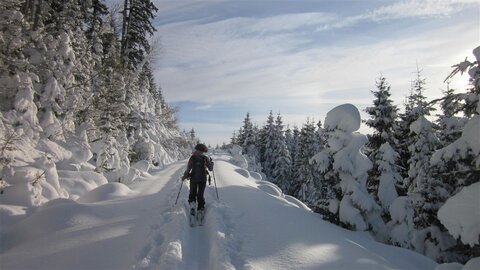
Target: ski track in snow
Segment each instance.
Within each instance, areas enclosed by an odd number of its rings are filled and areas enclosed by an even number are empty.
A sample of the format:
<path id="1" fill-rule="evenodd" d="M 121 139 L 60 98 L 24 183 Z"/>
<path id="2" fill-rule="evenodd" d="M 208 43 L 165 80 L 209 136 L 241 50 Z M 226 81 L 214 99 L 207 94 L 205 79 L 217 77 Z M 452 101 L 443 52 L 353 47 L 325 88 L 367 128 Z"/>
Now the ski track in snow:
<path id="1" fill-rule="evenodd" d="M 227 207 L 216 199 L 216 195 L 214 185 L 208 186 L 205 191 L 206 207 L 206 213 L 203 226 L 189 227 L 189 209 L 187 201 L 189 190 L 189 182 L 184 182 L 177 205 L 172 205 L 176 198 L 181 182 L 172 180 L 163 187 L 168 195 L 158 212 L 158 218 L 154 219 L 147 236 L 146 244 L 137 255 L 138 262 L 131 269 L 187 269 L 191 270 L 216 269 L 253 269 L 240 254 L 241 244 L 234 236 L 234 225 L 230 218 Z M 180 175 L 182 168 L 174 175 Z"/>

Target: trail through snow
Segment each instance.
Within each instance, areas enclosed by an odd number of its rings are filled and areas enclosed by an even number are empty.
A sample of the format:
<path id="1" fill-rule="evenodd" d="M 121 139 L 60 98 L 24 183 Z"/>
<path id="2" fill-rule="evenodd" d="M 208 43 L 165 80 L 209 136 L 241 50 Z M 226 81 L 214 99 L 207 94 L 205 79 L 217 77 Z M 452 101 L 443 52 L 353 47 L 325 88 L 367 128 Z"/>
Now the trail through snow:
<path id="1" fill-rule="evenodd" d="M 206 189 L 207 210 L 203 226 L 190 227 L 188 221 L 188 181 L 183 184 L 178 204 L 174 205 L 186 161 L 177 162 L 157 171 L 130 186 L 133 192 L 123 197 L 87 203 L 79 203 L 68 200 L 59 200 L 48 203 L 15 224 L 2 228 L 0 236 L 0 268 L 6 269 L 222 269 L 434 269 L 436 264 L 428 258 L 407 250 L 377 243 L 366 233 L 345 230 L 322 220 L 320 216 L 310 211 L 299 201 L 280 193 L 277 187 L 230 163 L 230 156 L 223 154 L 214 154 L 216 180 L 220 201 L 216 199 L 214 183 Z"/>

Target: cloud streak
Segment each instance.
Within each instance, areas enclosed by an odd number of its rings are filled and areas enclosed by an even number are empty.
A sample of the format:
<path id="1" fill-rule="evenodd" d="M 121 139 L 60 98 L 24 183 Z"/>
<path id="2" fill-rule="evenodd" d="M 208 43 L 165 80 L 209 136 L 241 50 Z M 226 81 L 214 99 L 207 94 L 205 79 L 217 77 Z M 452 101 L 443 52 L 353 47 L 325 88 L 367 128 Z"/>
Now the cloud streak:
<path id="1" fill-rule="evenodd" d="M 347 17 L 334 12 L 313 11 L 298 13 L 283 13 L 267 16 L 232 16 L 218 19 L 195 17 L 172 20 L 159 24 L 158 31 L 164 51 L 156 75 L 169 101 L 178 102 L 194 101 L 197 111 L 215 110 L 219 103 L 252 103 L 252 106 L 233 106 L 231 110 L 243 110 L 241 116 L 255 104 L 265 110 L 280 110 L 287 101 L 292 102 L 297 111 L 287 110 L 293 114 L 311 114 L 315 105 L 320 108 L 316 114 L 325 115 L 327 107 L 319 105 L 349 102 L 359 105 L 371 103 L 370 91 L 374 86 L 375 79 L 382 71 L 392 85 L 393 96 L 400 105 L 409 87 L 417 62 L 423 67 L 428 84 L 427 96 L 436 97 L 441 94 L 438 88 L 444 88 L 443 80 L 450 70 L 450 66 L 463 58 L 479 41 L 476 18 L 478 11 L 466 11 L 465 7 L 473 4 L 466 2 L 438 1 L 404 1 L 385 6 L 373 7 Z M 168 11 L 179 19 L 180 11 Z M 240 123 L 239 113 L 234 118 Z M 465 16 L 456 16 L 461 10 Z M 188 115 L 184 113 L 183 117 L 188 122 Z M 252 2 L 241 2 L 246 6 Z M 256 100 L 262 100 L 261 104 L 257 104 Z"/>

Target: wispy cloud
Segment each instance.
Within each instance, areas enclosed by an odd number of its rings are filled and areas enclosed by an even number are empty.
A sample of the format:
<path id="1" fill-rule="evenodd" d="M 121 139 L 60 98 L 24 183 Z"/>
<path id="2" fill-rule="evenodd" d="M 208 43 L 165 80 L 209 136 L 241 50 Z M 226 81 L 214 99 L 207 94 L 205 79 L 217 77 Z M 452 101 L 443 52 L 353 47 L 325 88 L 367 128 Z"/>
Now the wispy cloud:
<path id="1" fill-rule="evenodd" d="M 214 117 L 234 119 L 240 123 L 245 112 L 255 106 L 268 113 L 268 109 L 279 110 L 286 119 L 299 119 L 301 115 L 323 115 L 336 104 L 348 102 L 364 107 L 371 102 L 370 90 L 374 87 L 374 80 L 382 71 L 392 85 L 393 96 L 400 105 L 409 87 L 417 62 L 423 67 L 428 84 L 427 96 L 435 97 L 440 95 L 444 77 L 449 73 L 451 65 L 464 58 L 480 41 L 478 30 L 478 11 L 467 8 L 476 5 L 470 1 L 403 1 L 352 12 L 347 16 L 329 11 L 315 11 L 291 13 L 286 12 L 265 16 L 227 16 L 219 18 L 206 13 L 207 19 L 200 16 L 189 17 L 178 10 L 194 13 L 196 3 L 171 9 L 165 17 L 176 18 L 162 21 L 157 30 L 164 50 L 156 74 L 169 101 L 180 102 L 194 101 L 193 110 L 184 111 L 185 123 L 192 123 L 192 115 L 205 112 L 205 118 L 197 123 L 211 123 Z M 221 103 L 234 104 L 228 110 L 242 110 L 234 114 L 212 114 Z M 242 5 L 248 5 L 253 3 L 241 1 Z M 229 14 L 230 10 L 219 14 Z M 464 15 L 456 16 L 460 11 Z"/>

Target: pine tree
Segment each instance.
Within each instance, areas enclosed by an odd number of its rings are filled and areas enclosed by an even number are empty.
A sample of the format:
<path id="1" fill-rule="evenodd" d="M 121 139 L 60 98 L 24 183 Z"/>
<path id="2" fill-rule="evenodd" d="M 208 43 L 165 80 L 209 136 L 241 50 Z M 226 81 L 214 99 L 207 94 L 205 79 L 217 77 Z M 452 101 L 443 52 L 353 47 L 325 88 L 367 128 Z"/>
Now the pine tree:
<path id="1" fill-rule="evenodd" d="M 286 138 L 287 146 L 291 156 L 292 164 L 292 175 L 296 175 L 296 169 L 294 165 L 295 163 L 295 158 L 298 151 L 299 144 L 299 140 L 300 132 L 297 126 L 294 126 L 293 130 L 288 129 L 291 131 L 291 136 L 288 136 L 288 131 L 287 129 Z"/>
<path id="2" fill-rule="evenodd" d="M 288 190 L 290 181 L 292 176 L 291 173 L 292 169 L 291 168 L 292 166 L 291 157 L 287 147 L 286 140 L 284 135 L 282 119 L 278 113 L 275 123 L 275 127 L 274 140 L 271 146 L 273 149 L 273 155 L 275 158 L 273 164 L 272 175 L 274 184 L 275 183 L 284 191 Z"/>
<path id="3" fill-rule="evenodd" d="M 381 203 L 385 212 L 384 215 L 388 212 L 388 208 L 392 201 L 385 198 L 378 198 L 383 195 L 385 190 L 383 188 L 389 186 L 389 194 L 395 194 L 396 198 L 396 192 L 395 188 L 397 184 L 401 179 L 396 177 L 398 168 L 394 164 L 390 164 L 389 168 L 381 168 L 381 166 L 386 166 L 385 162 L 390 162 L 392 157 L 397 155 L 395 150 L 396 140 L 393 135 L 394 127 L 397 116 L 398 109 L 390 98 L 390 86 L 387 82 L 385 77 L 381 75 L 376 82 L 377 89 L 371 93 L 376 97 L 373 103 L 374 107 L 367 107 L 366 112 L 370 115 L 370 119 L 366 120 L 366 125 L 374 129 L 373 134 L 367 135 L 368 139 L 368 153 L 369 157 L 373 162 L 373 166 L 369 173 L 369 177 L 367 185 L 369 193 L 379 202 Z M 393 183 L 386 185 L 385 180 L 381 184 L 381 179 L 386 180 L 385 170 L 388 170 L 388 174 L 395 175 Z M 380 150 L 381 146 L 387 144 L 386 149 Z M 384 156 L 388 151 L 392 156 L 388 157 Z M 382 189 L 380 192 L 380 185 L 382 185 Z"/>
<path id="4" fill-rule="evenodd" d="M 480 181 L 480 150 L 478 147 L 478 132 L 480 125 L 480 73 L 479 69 L 480 55 L 480 46 L 472 50 L 477 60 L 472 62 L 466 60 L 454 66 L 454 71 L 446 78 L 448 79 L 458 73 L 468 72 L 470 76 L 470 86 L 466 94 L 459 94 L 461 99 L 466 98 L 462 111 L 468 120 L 463 129 L 461 136 L 451 143 L 436 151 L 433 155 L 430 161 L 432 166 L 433 176 L 441 185 L 435 186 L 436 190 L 436 207 L 431 210 L 435 211 L 444 204 L 447 199 L 456 194 L 461 190 L 471 188 L 471 185 Z M 463 263 L 474 257 L 480 256 L 480 245 L 468 246 L 457 240 L 454 247 L 451 247 L 447 252 L 443 252 L 437 257 L 441 261 L 459 261 Z M 440 232 L 445 233 L 446 229 L 435 218 L 434 222 Z M 443 245 L 442 251 L 446 249 Z"/>
<path id="5" fill-rule="evenodd" d="M 135 69 L 123 68 L 121 45 L 115 19 L 117 14 L 107 12 L 104 4 L 99 0 L 84 1 L 36 0 L 9 0 L 0 2 L 0 84 L 0 96 L 1 112 L 0 135 L 8 139 L 7 149 L 12 149 L 11 144 L 21 137 L 24 146 L 32 152 L 32 159 L 39 159 L 38 167 L 49 171 L 44 181 L 37 181 L 33 189 L 24 184 L 30 179 L 23 179 L 21 183 L 14 178 L 5 179 L 15 188 L 35 193 L 30 204 L 36 205 L 51 199 L 67 196 L 55 173 L 55 167 L 57 163 L 64 169 L 90 167 L 87 163 L 96 164 L 96 171 L 103 174 L 111 181 L 132 181 L 139 172 L 129 166 L 131 162 L 140 159 L 150 160 L 154 165 L 173 161 L 187 154 L 187 138 L 178 131 L 174 114 L 157 89 L 150 64 L 145 57 Z M 65 148 L 65 154 L 51 158 L 39 157 L 38 153 L 46 151 L 44 146 Z M 137 12 L 143 11 L 140 1 L 132 1 L 132 20 Z M 9 161 L 13 173 L 20 164 L 13 162 L 15 153 Z M 133 125 L 131 119 L 135 119 L 135 130 L 127 130 Z M 134 136 L 127 137 L 127 131 Z M 139 30 L 150 32 L 147 28 Z M 0 171 L 3 176 L 3 164 Z"/>
<path id="6" fill-rule="evenodd" d="M 262 137 L 260 139 L 263 151 L 261 149 L 259 154 L 263 154 L 261 159 L 262 163 L 263 171 L 267 177 L 267 179 L 273 179 L 273 172 L 275 164 L 276 157 L 274 152 L 276 145 L 276 129 L 275 122 L 272 111 L 270 111 L 266 124 L 263 128 Z"/>
<path id="7" fill-rule="evenodd" d="M 379 158 L 374 163 L 377 167 L 379 173 L 378 178 L 379 185 L 378 186 L 378 190 L 376 196 L 383 210 L 382 216 L 389 216 L 389 210 L 395 199 L 398 197 L 397 186 L 399 186 L 403 180 L 399 172 L 396 164 L 399 157 L 399 154 L 392 148 L 388 142 L 383 143 L 379 149 L 376 157 Z M 387 220 L 389 218 L 384 218 Z"/>
<path id="8" fill-rule="evenodd" d="M 412 181 L 409 190 L 408 196 L 412 202 L 414 213 L 414 230 L 412 244 L 415 250 L 432 258 L 437 259 L 442 256 L 442 253 L 453 246 L 455 242 L 450 236 L 439 227 L 439 223 L 436 214 L 441 205 L 445 195 L 444 184 L 440 179 L 433 177 L 430 159 L 432 155 L 439 143 L 433 132 L 432 125 L 425 117 L 422 116 L 411 125 L 411 129 L 414 134 L 414 142 L 409 148 L 411 155 L 409 162 L 409 176 Z"/>
<path id="9" fill-rule="evenodd" d="M 240 129 L 236 141 L 242 149 L 242 154 L 245 155 L 249 165 L 249 170 L 261 172 L 262 168 L 259 162 L 260 158 L 259 152 L 257 147 L 257 143 L 259 131 L 258 127 L 253 125 L 250 116 L 248 112 L 243 122 L 243 125 Z"/>
<path id="10" fill-rule="evenodd" d="M 248 112 L 243 122 L 243 127 L 240 129 L 238 137 L 238 143 L 242 146 L 243 152 L 244 154 L 248 154 L 250 149 L 255 146 L 255 140 L 254 127 L 252 122 L 251 121 L 250 115 Z"/>
<path id="11" fill-rule="evenodd" d="M 28 16 L 24 16 L 20 11 L 22 6 L 20 1 L 1 1 L 0 6 L 0 89 L 0 106 L 4 119 L 11 119 L 4 125 L 11 128 L 10 134 L 24 134 L 28 137 L 33 138 L 38 137 L 40 130 L 38 116 L 37 118 L 38 107 L 34 101 L 34 98 L 37 93 L 34 85 L 39 79 L 33 68 L 32 60 L 28 60 L 32 44 L 28 41 L 30 37 L 25 38 L 24 34 L 29 32 L 31 25 L 27 22 Z"/>
<path id="12" fill-rule="evenodd" d="M 327 137 L 327 142 L 325 148 L 313 158 L 325 175 L 321 194 L 323 195 L 319 203 L 319 210 L 323 213 L 325 218 L 334 222 L 340 222 L 343 226 L 360 230 L 365 230 L 371 228 L 376 233 L 379 238 L 383 239 L 385 235 L 385 226 L 380 217 L 380 208 L 372 197 L 368 193 L 366 187 L 367 173 L 371 166 L 371 162 L 360 150 L 367 141 L 366 136 L 353 132 L 360 128 L 360 114 L 356 108 L 350 104 L 344 104 L 332 109 L 327 115 L 325 122 L 325 129 Z M 344 124 L 340 119 L 345 118 L 350 119 L 349 124 Z"/>
<path id="13" fill-rule="evenodd" d="M 400 195 L 405 195 L 407 193 L 412 181 L 408 174 L 409 161 L 411 158 L 411 153 L 408 148 L 413 144 L 415 140 L 412 136 L 410 129 L 411 124 L 421 117 L 424 116 L 429 116 L 431 111 L 433 110 L 432 106 L 428 103 L 423 93 L 425 91 L 426 79 L 421 74 L 421 70 L 417 68 L 416 77 L 414 81 L 412 81 L 410 92 L 407 102 L 405 105 L 405 112 L 400 115 L 400 120 L 396 127 L 395 135 L 396 135 L 398 142 L 398 148 L 394 149 L 400 154 L 399 164 L 399 168 L 403 168 L 400 172 L 404 180 L 403 186 L 399 191 Z"/>
<path id="14" fill-rule="evenodd" d="M 156 30 L 151 22 L 155 16 L 155 14 L 158 9 L 151 0 L 124 0 L 124 5 L 122 13 L 123 18 L 121 41 L 121 53 L 123 66 L 131 69 L 135 69 L 144 61 L 146 56 L 150 53 L 151 48 L 147 38 L 147 34 L 152 35 Z"/>
<path id="15" fill-rule="evenodd" d="M 310 160 L 315 154 L 315 127 L 313 122 L 307 121 L 303 126 L 300 132 L 298 148 L 295 156 L 294 171 L 295 172 L 294 179 L 295 179 L 291 189 L 289 193 L 303 201 L 308 203 L 306 198 L 309 198 L 311 194 L 316 192 L 316 190 L 311 188 L 314 187 L 314 172 L 312 164 L 311 165 Z"/>
<path id="16" fill-rule="evenodd" d="M 387 142 L 391 145 L 395 144 L 395 139 L 393 137 L 393 130 L 395 122 L 397 118 L 397 113 L 398 109 L 390 98 L 391 95 L 390 90 L 390 86 L 382 74 L 376 81 L 376 91 L 371 91 L 375 98 L 373 102 L 374 107 L 367 107 L 365 111 L 370 115 L 370 119 L 366 120 L 366 125 L 374 129 L 373 134 L 368 136 L 369 141 L 368 146 L 369 148 L 378 150 L 381 145 Z"/>
<path id="17" fill-rule="evenodd" d="M 458 99 L 458 95 L 455 94 L 453 89 L 448 87 L 446 91 L 444 91 L 444 97 L 440 101 L 440 105 L 442 114 L 437 115 L 437 136 L 439 139 L 442 146 L 445 146 L 453 142 L 458 139 L 461 135 L 461 131 L 466 122 L 466 118 L 458 115 L 461 111 L 463 106 L 463 102 Z"/>

